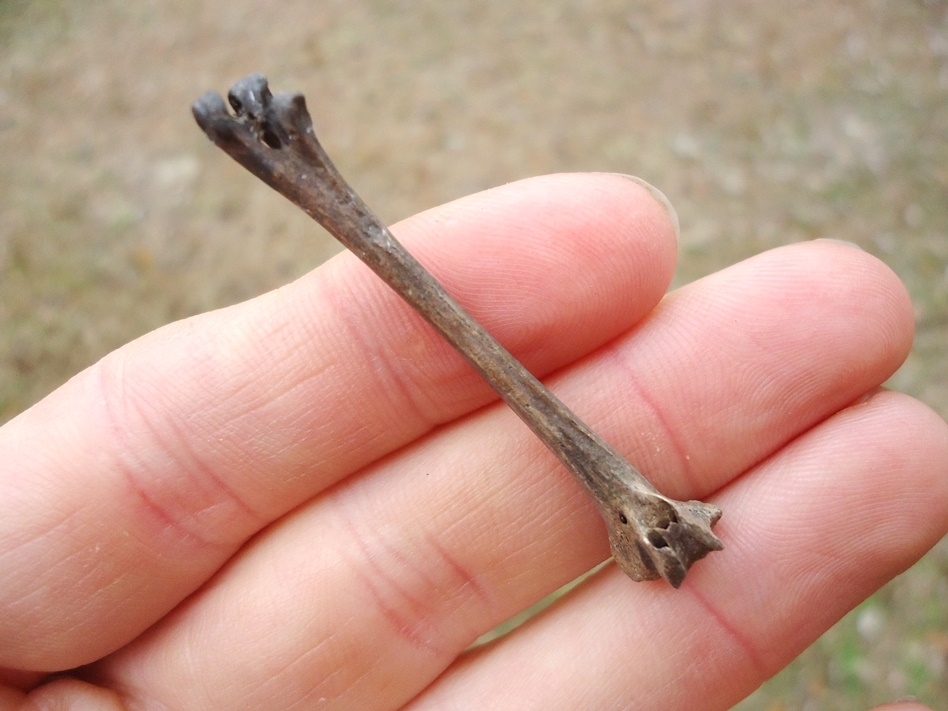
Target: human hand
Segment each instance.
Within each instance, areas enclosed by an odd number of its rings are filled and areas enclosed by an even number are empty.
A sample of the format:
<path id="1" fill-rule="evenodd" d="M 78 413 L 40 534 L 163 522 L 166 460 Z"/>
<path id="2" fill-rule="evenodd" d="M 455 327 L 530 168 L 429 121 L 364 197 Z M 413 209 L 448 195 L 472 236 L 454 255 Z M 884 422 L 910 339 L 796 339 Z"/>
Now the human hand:
<path id="1" fill-rule="evenodd" d="M 634 584 L 610 565 L 537 619 L 492 645 L 464 653 L 474 639 L 607 557 L 608 546 L 600 516 L 565 470 L 442 340 L 349 253 L 340 256 L 295 283 L 243 304 L 169 325 L 113 353 L 0 430 L 0 657 L 5 701 L 112 708 L 225 709 L 361 708 L 728 708 L 777 671 L 848 610 L 923 554 L 948 530 L 948 427 L 916 400 L 877 388 L 904 360 L 912 339 L 912 310 L 902 285 L 885 266 L 859 250 L 829 241 L 800 244 L 763 254 L 663 297 L 674 267 L 676 241 L 666 213 L 643 189 L 621 176 L 565 175 L 526 180 L 424 213 L 400 225 L 396 234 L 497 338 L 670 497 L 710 499 L 725 511 L 717 530 L 727 548 L 695 566 L 679 592 L 660 582 Z M 85 666 L 52 679 L 45 673 Z"/>

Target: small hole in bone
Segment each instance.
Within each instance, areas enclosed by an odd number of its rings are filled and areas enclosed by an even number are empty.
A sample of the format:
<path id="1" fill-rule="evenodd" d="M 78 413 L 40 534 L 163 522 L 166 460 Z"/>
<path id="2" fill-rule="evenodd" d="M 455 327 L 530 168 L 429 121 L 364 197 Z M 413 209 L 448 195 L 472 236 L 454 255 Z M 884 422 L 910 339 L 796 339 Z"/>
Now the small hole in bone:
<path id="1" fill-rule="evenodd" d="M 262 134 L 262 141 L 268 146 L 275 149 L 281 147 L 281 142 L 279 136 L 275 133 L 273 131 L 265 129 Z"/>
<path id="2" fill-rule="evenodd" d="M 662 520 L 657 523 L 657 527 L 664 529 L 668 529 L 671 525 L 679 523 L 679 518 L 677 512 L 672 508 L 670 508 L 664 512 L 665 516 Z"/>
<path id="3" fill-rule="evenodd" d="M 649 541 L 654 548 L 659 549 L 664 548 L 669 546 L 667 542 L 662 535 L 655 531 L 649 531 L 647 535 Z"/>

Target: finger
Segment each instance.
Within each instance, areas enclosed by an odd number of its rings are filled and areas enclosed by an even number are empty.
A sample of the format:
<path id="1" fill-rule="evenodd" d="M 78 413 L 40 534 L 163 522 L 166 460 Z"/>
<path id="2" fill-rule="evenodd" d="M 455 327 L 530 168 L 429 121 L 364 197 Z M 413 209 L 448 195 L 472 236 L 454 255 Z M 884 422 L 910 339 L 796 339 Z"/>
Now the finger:
<path id="1" fill-rule="evenodd" d="M 14 708 L 18 711 L 56 711 L 63 710 L 126 711 L 126 707 L 117 693 L 76 679 L 62 678 L 51 682 L 31 692 L 19 703 L 15 706 L 1 708 Z"/>
<path id="2" fill-rule="evenodd" d="M 0 575 L 6 583 L 0 591 L 0 665 L 54 670 L 90 661 L 144 629 L 194 589 L 255 531 L 347 474 L 438 425 L 487 402 L 492 394 L 455 353 L 352 255 L 344 255 L 300 281 L 248 303 L 172 325 L 121 349 L 0 430 Z M 636 183 L 618 176 L 554 176 L 511 185 L 426 213 L 401 226 L 398 233 L 496 335 L 541 374 L 571 361 L 631 325 L 660 299 L 673 271 L 674 234 L 664 209 Z"/>
<path id="3" fill-rule="evenodd" d="M 684 709 L 729 709 L 783 667 L 833 623 L 889 579 L 904 570 L 948 532 L 948 428 L 933 412 L 904 396 L 884 392 L 831 418 L 737 481 L 716 500 L 729 513 L 720 526 L 728 546 L 724 553 L 694 571 L 682 595 L 656 585 L 631 586 L 611 567 L 542 617 L 490 648 L 478 651 L 458 663 L 413 705 L 413 709 L 442 708 L 460 697 L 477 709 L 504 705 L 517 708 L 599 708 L 609 705 L 663 710 Z"/>
<path id="4" fill-rule="evenodd" d="M 503 407 L 494 407 L 441 430 L 372 468 L 293 515 L 265 536 L 189 607 L 104 668 L 110 679 L 175 706 L 175 694 L 211 687 L 215 696 L 232 677 L 248 680 L 227 703 L 252 705 L 257 654 L 306 677 L 314 693 L 348 707 L 368 708 L 381 696 L 394 703 L 411 698 L 479 634 L 591 567 L 608 554 L 602 525 L 590 503 L 535 439 Z M 552 380 L 556 391 L 635 462 L 648 459 L 654 480 L 686 497 L 712 491 L 889 376 L 911 343 L 912 319 L 903 288 L 888 269 L 864 253 L 834 244 L 806 244 L 769 253 L 703 280 L 667 300 L 643 325 Z M 233 667 L 215 672 L 217 646 L 240 650 L 253 639 L 254 656 L 232 656 Z M 243 613 L 249 598 L 265 611 L 236 628 L 223 622 Z M 176 664 L 164 651 L 184 642 L 192 646 L 187 669 Z M 697 426 L 690 420 L 716 414 L 719 427 Z M 263 648 L 260 639 L 273 628 L 284 631 Z M 188 629 L 204 629 L 204 639 L 193 644 Z"/>

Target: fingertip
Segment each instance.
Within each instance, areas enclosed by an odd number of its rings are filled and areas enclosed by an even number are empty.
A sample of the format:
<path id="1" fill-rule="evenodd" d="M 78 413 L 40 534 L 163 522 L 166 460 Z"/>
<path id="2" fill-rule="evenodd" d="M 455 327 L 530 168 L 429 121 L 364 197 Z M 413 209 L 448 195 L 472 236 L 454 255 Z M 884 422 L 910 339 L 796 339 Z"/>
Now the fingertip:
<path id="1" fill-rule="evenodd" d="M 623 178 L 627 179 L 646 190 L 649 194 L 659 205 L 664 211 L 672 228 L 676 243 L 680 242 L 680 221 L 676 210 L 667 195 L 655 186 L 640 177 L 628 174 L 616 174 Z"/>
<path id="2" fill-rule="evenodd" d="M 851 302 L 855 307 L 861 301 L 874 310 L 875 320 L 854 321 L 855 324 L 867 325 L 877 332 L 877 341 L 887 345 L 890 358 L 890 375 L 902 365 L 911 350 L 915 335 L 915 311 L 908 288 L 894 269 L 878 257 L 849 242 L 818 240 L 811 244 L 830 252 L 842 267 L 840 275 L 849 278 L 840 288 L 845 289 L 851 285 L 853 289 Z"/>
<path id="3" fill-rule="evenodd" d="M 828 260 L 832 258 L 840 271 L 840 276 L 846 277 L 850 280 L 860 279 L 870 290 L 878 293 L 886 299 L 900 324 L 910 327 L 909 340 L 914 333 L 914 313 L 909 292 L 905 284 L 894 270 L 880 258 L 866 251 L 859 245 L 853 242 L 831 238 L 821 238 L 803 244 L 815 249 L 817 254 Z"/>
<path id="4" fill-rule="evenodd" d="M 850 357 L 850 368 L 871 367 L 880 373 L 879 383 L 886 379 L 903 363 L 911 348 L 914 336 L 914 311 L 907 288 L 892 268 L 875 256 L 848 243 L 824 239 L 786 245 L 750 259 L 761 264 L 757 279 L 780 284 L 780 288 L 772 292 L 775 298 L 766 305 L 776 313 L 798 311 L 801 318 L 819 319 L 821 325 L 832 326 L 838 343 L 865 343 L 857 357 Z M 748 283 L 746 291 L 757 287 Z"/>
<path id="5" fill-rule="evenodd" d="M 99 711 L 121 711 L 127 708 L 117 692 L 75 678 L 63 677 L 42 685 L 30 693 L 26 698 L 24 705 L 17 707 L 22 711 L 43 711 L 51 709 L 95 709 Z M 0 696 L 0 702 L 4 697 Z"/>

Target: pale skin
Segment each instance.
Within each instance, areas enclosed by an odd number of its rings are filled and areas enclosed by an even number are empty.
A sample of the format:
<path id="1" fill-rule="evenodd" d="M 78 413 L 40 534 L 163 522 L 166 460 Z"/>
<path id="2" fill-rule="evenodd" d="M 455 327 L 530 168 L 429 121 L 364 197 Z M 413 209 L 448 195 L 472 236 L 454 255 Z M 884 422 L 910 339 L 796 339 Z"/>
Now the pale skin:
<path id="1" fill-rule="evenodd" d="M 661 582 L 633 583 L 612 564 L 536 620 L 489 647 L 465 653 L 472 640 L 609 556 L 602 520 L 574 480 L 443 340 L 351 254 L 343 254 L 292 284 L 246 303 L 167 326 L 116 351 L 0 430 L 0 708 L 53 709 L 564 708 L 718 709 L 727 709 L 775 673 L 848 610 L 911 564 L 948 532 L 948 427 L 932 410 L 906 396 L 878 388 L 909 352 L 913 329 L 912 308 L 901 282 L 881 262 L 849 245 L 814 241 L 764 253 L 663 297 L 675 266 L 676 240 L 670 216 L 645 189 L 620 175 L 559 175 L 522 181 L 423 213 L 395 227 L 396 235 L 497 338 L 669 496 L 710 500 L 726 512 L 716 529 L 726 549 L 698 563 L 677 592 Z"/>

